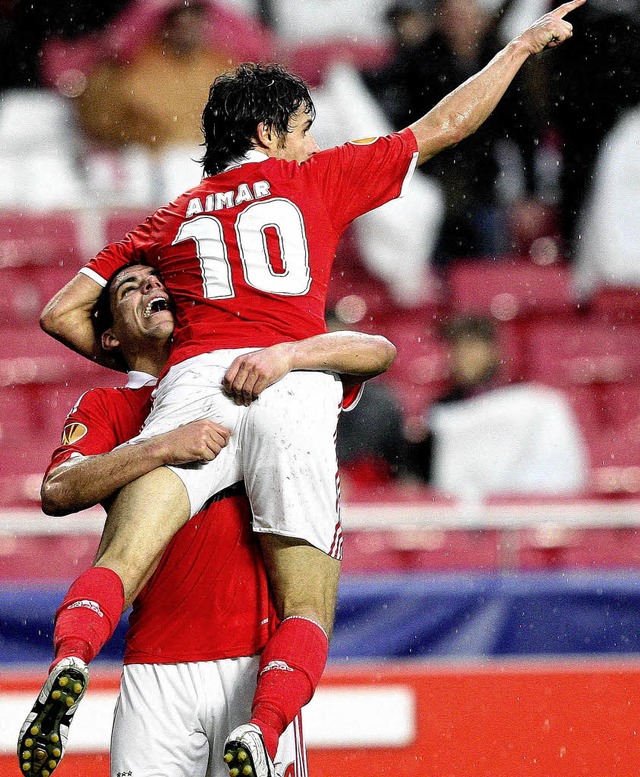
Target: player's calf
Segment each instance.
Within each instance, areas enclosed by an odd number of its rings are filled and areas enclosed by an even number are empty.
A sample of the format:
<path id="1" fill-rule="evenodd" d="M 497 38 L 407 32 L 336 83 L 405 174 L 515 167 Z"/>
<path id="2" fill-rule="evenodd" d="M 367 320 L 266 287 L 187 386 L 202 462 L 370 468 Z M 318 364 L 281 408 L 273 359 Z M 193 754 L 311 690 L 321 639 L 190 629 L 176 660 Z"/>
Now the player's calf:
<path id="1" fill-rule="evenodd" d="M 87 667 L 83 660 L 73 657 L 69 657 L 61 660 L 51 671 L 36 701 L 22 727 L 19 735 L 17 751 L 21 772 L 26 777 L 49 777 L 64 755 L 70 724 L 87 687 L 89 679 Z"/>

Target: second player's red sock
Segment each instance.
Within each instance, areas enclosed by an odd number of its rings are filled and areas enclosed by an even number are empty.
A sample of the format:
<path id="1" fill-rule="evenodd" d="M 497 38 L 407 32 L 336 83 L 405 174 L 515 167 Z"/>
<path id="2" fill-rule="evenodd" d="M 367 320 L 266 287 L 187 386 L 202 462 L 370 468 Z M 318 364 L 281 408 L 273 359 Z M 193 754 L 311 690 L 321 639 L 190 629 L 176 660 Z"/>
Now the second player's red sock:
<path id="1" fill-rule="evenodd" d="M 123 584 L 119 576 L 110 569 L 103 567 L 92 567 L 81 574 L 71 586 L 55 615 L 54 640 L 55 657 L 52 667 L 65 657 L 75 656 L 88 663 L 92 660 L 112 635 L 119 621 L 124 604 Z"/>
<path id="2" fill-rule="evenodd" d="M 276 754 L 279 737 L 305 704 L 311 700 L 326 664 L 329 645 L 326 634 L 318 624 L 306 618 L 292 617 L 283 621 L 267 644 L 261 656 L 257 686 L 253 701 L 251 722 L 261 729 L 267 750 L 273 760 Z"/>

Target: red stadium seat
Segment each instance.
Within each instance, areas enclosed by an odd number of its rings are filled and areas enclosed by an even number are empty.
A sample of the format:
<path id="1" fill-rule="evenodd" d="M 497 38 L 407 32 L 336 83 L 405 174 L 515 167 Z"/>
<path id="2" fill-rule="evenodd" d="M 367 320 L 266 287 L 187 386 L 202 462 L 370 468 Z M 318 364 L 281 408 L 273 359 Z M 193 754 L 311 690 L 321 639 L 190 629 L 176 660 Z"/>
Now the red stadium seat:
<path id="1" fill-rule="evenodd" d="M 3 580 L 28 581 L 44 580 L 48 583 L 54 581 L 70 581 L 78 574 L 91 566 L 98 548 L 99 534 L 81 534 L 73 535 L 61 534 L 56 536 L 23 536 L 3 558 Z M 46 558 L 48 563 L 41 563 Z"/>
<path id="2" fill-rule="evenodd" d="M 404 321 L 397 321 L 386 326 L 382 332 L 397 347 L 397 356 L 394 363 L 383 379 L 389 382 L 393 387 L 406 417 L 420 415 L 433 400 L 445 390 L 448 374 L 447 351 L 443 342 L 439 339 L 436 328 L 431 321 L 424 322 L 407 317 Z"/>
<path id="3" fill-rule="evenodd" d="M 640 533 L 634 528 L 588 529 L 574 530 L 556 527 L 544 527 L 535 531 L 524 531 L 520 533 L 518 567 L 526 570 L 550 568 L 579 569 L 636 568 L 640 567 Z"/>
<path id="4" fill-rule="evenodd" d="M 603 411 L 608 424 L 614 427 L 625 427 L 640 422 L 640 382 L 633 383 L 614 383 L 603 386 L 600 391 Z"/>
<path id="5" fill-rule="evenodd" d="M 471 531 L 463 530 L 416 529 L 404 531 L 349 532 L 345 546 L 343 570 L 350 573 L 391 573 L 405 571 L 447 571 L 462 570 L 493 571 L 499 567 L 498 532 L 494 530 Z"/>
<path id="6" fill-rule="evenodd" d="M 631 324 L 614 325 L 604 322 L 587 319 L 583 321 L 559 322 L 541 322 L 529 330 L 527 337 L 528 378 L 555 385 L 610 383 L 640 379 L 640 349 L 638 345 L 640 334 L 640 326 Z"/>
<path id="7" fill-rule="evenodd" d="M 611 322 L 618 321 L 640 322 L 640 289 L 623 287 L 602 287 L 595 292 L 590 302 L 590 309 L 594 317 L 602 318 Z"/>
<path id="8" fill-rule="evenodd" d="M 537 314 L 570 313 L 574 306 L 571 290 L 570 270 L 564 265 L 557 264 L 540 266 L 520 258 L 499 258 L 494 260 L 484 259 L 457 263 L 449 270 L 448 281 L 451 308 L 457 313 L 470 313 L 491 315 L 500 320 L 505 321 Z"/>
<path id="9" fill-rule="evenodd" d="M 150 215 L 150 211 L 144 211 L 137 209 L 131 209 L 113 213 L 107 216 L 105 222 L 105 245 L 122 240 L 126 234 L 140 224 Z"/>
<path id="10" fill-rule="evenodd" d="M 35 383 L 44 384 L 68 382 L 73 383 L 80 381 L 83 385 L 94 380 L 99 383 L 105 380 L 109 373 L 56 341 L 38 328 L 20 329 L 12 329 L 3 326 L 0 330 L 0 385 Z M 111 373 L 112 379 L 117 380 L 117 374 Z"/>
<path id="11" fill-rule="evenodd" d="M 601 434 L 595 449 L 594 467 L 635 468 L 640 468 L 640 417 L 633 422 L 625 425 L 607 427 Z M 633 490 L 640 490 L 640 481 L 639 481 Z"/>
<path id="12" fill-rule="evenodd" d="M 10 326 L 29 326 L 38 327 L 38 318 L 44 306 L 75 274 L 76 270 L 66 266 L 62 267 L 43 265 L 31 265 L 19 267 L 0 267 L 0 297 L 3 301 L 3 308 L 0 320 Z"/>
<path id="13" fill-rule="evenodd" d="M 16 213 L 1 212 L 0 217 L 0 267 L 17 267 L 33 265 L 50 265 L 69 268 L 72 272 L 77 270 L 84 262 L 75 216 L 68 213 Z"/>
<path id="14" fill-rule="evenodd" d="M 33 400 L 31 387 L 22 385 L 0 386 L 0 406 L 4 409 L 0 419 L 0 447 L 9 448 L 18 445 L 24 440 L 30 440 L 36 437 L 41 430 L 32 415 Z"/>

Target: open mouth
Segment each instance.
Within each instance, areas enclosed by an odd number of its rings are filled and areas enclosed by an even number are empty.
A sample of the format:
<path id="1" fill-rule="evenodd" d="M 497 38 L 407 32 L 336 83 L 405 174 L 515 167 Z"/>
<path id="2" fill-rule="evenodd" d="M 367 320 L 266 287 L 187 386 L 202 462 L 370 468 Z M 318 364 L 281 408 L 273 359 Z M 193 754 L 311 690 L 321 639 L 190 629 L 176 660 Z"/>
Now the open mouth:
<path id="1" fill-rule="evenodd" d="M 169 310 L 169 304 L 167 299 L 163 297 L 156 297 L 148 302 L 143 312 L 143 317 L 148 318 L 155 313 L 161 312 Z"/>

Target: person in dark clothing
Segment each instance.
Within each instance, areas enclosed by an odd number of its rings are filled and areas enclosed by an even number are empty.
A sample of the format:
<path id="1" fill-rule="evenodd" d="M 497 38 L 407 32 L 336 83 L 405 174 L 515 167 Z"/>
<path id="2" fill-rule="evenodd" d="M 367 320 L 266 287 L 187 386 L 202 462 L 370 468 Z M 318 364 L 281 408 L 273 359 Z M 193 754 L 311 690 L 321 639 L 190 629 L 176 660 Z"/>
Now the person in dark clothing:
<path id="1" fill-rule="evenodd" d="M 100 3 L 87 3 L 82 0 L 40 0 L 36 3 L 25 0 L 0 0 L 0 89 L 42 87 L 40 52 L 44 42 L 51 36 L 59 36 L 69 40 L 102 28 L 118 12 L 125 6 L 128 0 L 104 0 Z"/>
<path id="2" fill-rule="evenodd" d="M 509 249 L 507 221 L 498 190 L 500 145 L 503 140 L 512 140 L 520 152 L 524 174 L 524 197 L 532 199 L 536 190 L 534 163 L 536 145 L 541 134 L 543 117 L 531 87 L 532 73 L 525 67 L 493 114 L 477 132 L 433 160 L 428 171 L 438 178 L 445 192 L 446 214 L 435 258 L 437 264 L 444 265 L 458 257 L 503 253 Z M 381 71 L 364 73 L 365 81 L 383 107 L 394 127 L 399 128 L 414 120 L 424 106 L 434 104 L 489 60 L 498 46 L 497 23 L 511 2 L 505 2 L 495 16 L 488 15 L 476 0 L 437 0 L 433 11 L 427 5 L 404 0 L 391 8 L 388 16 L 396 41 L 396 57 Z"/>
<path id="3" fill-rule="evenodd" d="M 336 450 L 341 473 L 349 480 L 362 483 L 385 482 L 406 474 L 406 441 L 403 434 L 404 419 L 400 404 L 392 389 L 383 382 L 369 380 L 358 403 L 346 412 L 342 412 L 338 420 Z M 326 316 L 328 332 L 344 331 L 349 328 L 335 310 L 329 310 Z"/>
<path id="4" fill-rule="evenodd" d="M 595 163 L 606 134 L 611 130 L 624 110 L 640 103 L 640 5 L 634 0 L 591 0 L 572 17 L 576 35 L 570 46 L 562 50 L 554 64 L 552 82 L 554 118 L 562 137 L 563 170 L 560 183 L 561 191 L 560 221 L 569 254 L 580 236 L 576 232 L 578 218 L 592 181 Z"/>

